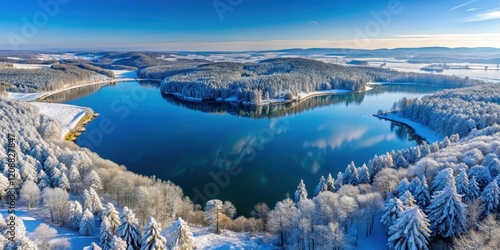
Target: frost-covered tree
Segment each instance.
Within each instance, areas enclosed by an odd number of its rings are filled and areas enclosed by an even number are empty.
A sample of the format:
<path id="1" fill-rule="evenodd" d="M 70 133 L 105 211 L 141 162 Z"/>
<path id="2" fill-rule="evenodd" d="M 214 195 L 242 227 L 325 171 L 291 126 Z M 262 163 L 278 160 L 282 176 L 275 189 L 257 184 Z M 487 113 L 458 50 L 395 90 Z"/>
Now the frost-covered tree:
<path id="1" fill-rule="evenodd" d="M 87 186 L 92 189 L 97 190 L 101 190 L 103 187 L 101 178 L 95 170 L 91 170 L 88 174 L 86 180 L 87 178 Z"/>
<path id="2" fill-rule="evenodd" d="M 113 238 L 113 233 L 111 227 L 110 222 L 108 218 L 104 216 L 102 219 L 101 225 L 100 228 L 100 242 L 99 244 L 103 250 L 112 250 L 111 242 Z"/>
<path id="3" fill-rule="evenodd" d="M 116 232 L 116 230 L 121 223 L 120 219 L 120 215 L 118 211 L 117 211 L 112 203 L 108 202 L 107 206 L 106 204 L 106 209 L 103 214 L 103 216 L 108 218 L 110 223 L 110 227 L 114 235 Z"/>
<path id="4" fill-rule="evenodd" d="M 69 180 L 66 175 L 65 173 L 61 173 L 58 178 L 57 180 L 57 184 L 56 186 L 64 190 L 65 191 L 69 191 L 70 189 L 70 184 Z"/>
<path id="5" fill-rule="evenodd" d="M 94 231 L 95 227 L 94 217 L 91 211 L 87 209 L 85 209 L 80 224 L 79 230 L 80 234 L 85 236 L 92 235 Z"/>
<path id="6" fill-rule="evenodd" d="M 307 198 L 307 192 L 306 187 L 302 179 L 301 180 L 294 194 L 294 202 L 297 203 L 302 200 L 306 200 Z"/>
<path id="7" fill-rule="evenodd" d="M 332 177 L 330 173 L 329 173 L 327 177 L 327 181 L 326 179 L 327 185 L 327 189 L 332 192 L 336 191 L 335 190 L 335 184 L 334 186 L 335 181 L 333 177 Z"/>
<path id="8" fill-rule="evenodd" d="M 116 250 L 127 250 L 128 245 L 127 244 L 124 240 L 119 237 L 115 235 L 114 235 L 112 240 L 111 243 L 111 249 Z"/>
<path id="9" fill-rule="evenodd" d="M 427 208 L 428 205 L 431 199 L 430 194 L 428 188 L 427 182 L 425 176 L 422 176 L 422 180 L 420 183 L 420 185 L 415 188 L 415 192 L 414 196 L 416 200 L 418 206 L 423 209 Z"/>
<path id="10" fill-rule="evenodd" d="M 406 209 L 389 229 L 389 234 L 388 245 L 389 249 L 417 249 L 428 250 L 427 246 L 429 237 L 430 237 L 429 222 L 426 215 L 417 206 L 413 206 Z"/>
<path id="11" fill-rule="evenodd" d="M 83 212 L 82 207 L 78 201 L 73 201 L 69 203 L 69 212 L 70 222 L 73 228 L 77 230 L 80 228 L 81 218 L 82 220 Z"/>
<path id="12" fill-rule="evenodd" d="M 50 244 L 51 240 L 55 238 L 57 235 L 57 230 L 48 226 L 47 224 L 43 223 L 41 223 L 35 230 L 33 234 L 34 238 L 34 242 L 38 245 L 38 249 L 44 249 L 48 250 L 53 248 L 50 248 Z"/>
<path id="13" fill-rule="evenodd" d="M 344 185 L 348 184 L 355 185 L 359 184 L 359 177 L 357 169 L 353 161 L 347 167 L 344 173 L 342 180 L 342 184 Z"/>
<path id="14" fill-rule="evenodd" d="M 235 209 L 233 204 L 227 201 L 223 203 L 221 200 L 213 199 L 214 200 L 210 200 L 206 203 L 205 210 L 205 218 L 207 222 L 208 222 L 210 226 L 212 231 L 216 233 L 220 233 L 220 226 L 219 226 L 222 215 L 223 214 L 231 218 L 235 216 L 236 212 L 236 209 Z"/>
<path id="15" fill-rule="evenodd" d="M 399 198 L 404 205 L 406 207 L 410 207 L 416 205 L 416 201 L 411 193 L 408 190 L 399 197 Z"/>
<path id="16" fill-rule="evenodd" d="M 368 167 L 367 168 L 366 164 L 363 164 L 359 169 L 358 171 L 359 175 L 359 184 L 370 184 L 371 177 L 370 174 Z"/>
<path id="17" fill-rule="evenodd" d="M 465 169 L 461 169 L 459 174 L 456 179 L 456 183 L 457 193 L 462 195 L 466 195 L 468 190 L 469 183 L 469 179 Z"/>
<path id="18" fill-rule="evenodd" d="M 141 250 L 166 250 L 166 239 L 161 234 L 161 225 L 158 223 L 156 221 L 153 217 L 150 217 L 148 222 L 145 228 L 143 237 L 141 243 Z"/>
<path id="19" fill-rule="evenodd" d="M 266 203 L 257 203 L 254 208 L 251 212 L 252 217 L 253 217 L 258 220 L 258 226 L 260 231 L 266 231 L 266 226 L 270 209 Z"/>
<path id="20" fill-rule="evenodd" d="M 403 203 L 397 198 L 392 198 L 387 202 L 384 209 L 384 213 L 381 219 L 381 221 L 385 226 L 387 230 L 391 227 L 400 216 L 400 215 L 405 209 L 405 207 Z"/>
<path id="21" fill-rule="evenodd" d="M 88 209 L 89 211 L 93 211 L 93 207 L 94 207 L 92 198 L 88 190 L 84 190 L 82 197 L 83 201 L 83 208 L 84 210 Z"/>
<path id="22" fill-rule="evenodd" d="M 493 213 L 499 211 L 500 207 L 500 189 L 496 180 L 492 180 L 486 187 L 483 191 L 480 196 L 482 202 L 481 209 L 480 218 L 485 218 L 491 213 Z"/>
<path id="23" fill-rule="evenodd" d="M 315 189 L 314 193 L 314 197 L 318 195 L 321 192 L 327 191 L 328 189 L 328 185 L 327 187 L 326 181 L 324 177 L 325 176 L 321 176 L 320 180 L 318 184 Z"/>
<path id="24" fill-rule="evenodd" d="M 469 181 L 467 192 L 465 195 L 465 201 L 472 201 L 480 197 L 480 189 L 478 184 L 474 176 L 473 175 Z"/>
<path id="25" fill-rule="evenodd" d="M 457 236 L 464 233 L 467 229 L 466 220 L 466 205 L 461 202 L 461 195 L 457 194 L 453 176 L 449 176 L 450 179 L 445 181 L 449 184 L 442 190 L 437 192 L 432 197 L 430 204 L 427 209 L 429 218 L 431 222 L 431 230 L 434 234 L 439 235 L 445 238 Z"/>
<path id="26" fill-rule="evenodd" d="M 102 249 L 99 245 L 94 242 L 92 242 L 92 244 L 90 246 L 86 247 L 86 249 L 91 250 L 102 250 Z"/>
<path id="27" fill-rule="evenodd" d="M 39 188 L 32 180 L 28 180 L 24 182 L 23 186 L 20 191 L 20 195 L 21 199 L 25 201 L 27 206 L 28 211 L 29 209 L 37 206 L 40 200 L 41 195 L 39 194 L 41 193 Z"/>
<path id="28" fill-rule="evenodd" d="M 90 189 L 89 193 L 92 205 L 92 212 L 96 214 L 97 214 L 103 211 L 103 209 L 104 209 L 100 198 L 96 192 L 93 188 L 90 188 Z"/>
<path id="29" fill-rule="evenodd" d="M 288 198 L 284 200 L 277 203 L 274 208 L 269 214 L 269 220 L 267 226 L 270 232 L 277 234 L 280 240 L 280 245 L 286 248 L 287 242 L 294 242 L 294 232 L 299 215 L 299 211 L 298 209 L 292 200 Z"/>
<path id="30" fill-rule="evenodd" d="M 445 168 L 440 172 L 435 177 L 430 190 L 433 195 L 434 193 L 434 192 L 443 190 L 445 187 L 449 185 L 449 181 L 454 180 L 453 175 L 453 170 L 450 168 Z"/>
<path id="31" fill-rule="evenodd" d="M 398 197 L 402 196 L 405 192 L 409 190 L 409 183 L 407 178 L 405 176 L 399 183 L 396 189 L 396 194 Z"/>
<path id="32" fill-rule="evenodd" d="M 127 250 L 135 250 L 140 249 L 141 243 L 141 234 L 138 227 L 138 221 L 135 216 L 132 210 L 124 207 L 121 220 L 122 220 L 121 225 L 117 228 L 116 235 L 121 238 L 126 242 L 128 247 Z"/>
<path id="33" fill-rule="evenodd" d="M 476 166 L 470 168 L 469 171 L 469 177 L 475 177 L 476 180 L 481 190 L 482 190 L 489 184 L 492 179 L 490 172 L 486 167 L 480 165 L 476 165 Z"/>
<path id="34" fill-rule="evenodd" d="M 75 194 L 79 195 L 81 192 L 82 184 L 82 180 L 80 172 L 76 165 L 72 165 L 69 169 L 69 175 L 70 191 Z"/>
<path id="35" fill-rule="evenodd" d="M 192 250 L 195 248 L 194 245 L 194 238 L 186 222 L 185 222 L 179 217 L 176 222 L 175 227 L 176 228 L 172 235 L 171 235 L 170 240 L 172 243 L 172 247 L 171 245 L 170 249 L 175 250 Z"/>
<path id="36" fill-rule="evenodd" d="M 65 191 L 59 188 L 45 188 L 42 193 L 42 198 L 45 205 L 49 210 L 51 216 L 52 222 L 56 222 L 61 223 L 64 227 L 64 222 L 66 218 L 68 210 L 69 198 L 69 194 Z"/>

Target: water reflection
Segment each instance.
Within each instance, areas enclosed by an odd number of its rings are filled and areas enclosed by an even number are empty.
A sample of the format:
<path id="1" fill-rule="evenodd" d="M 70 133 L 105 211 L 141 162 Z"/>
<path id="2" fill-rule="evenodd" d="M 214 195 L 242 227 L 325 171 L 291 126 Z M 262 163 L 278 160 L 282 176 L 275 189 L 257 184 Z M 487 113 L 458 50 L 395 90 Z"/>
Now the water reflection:
<path id="1" fill-rule="evenodd" d="M 108 85 L 108 83 L 103 83 L 101 84 L 97 84 L 87 85 L 60 92 L 46 97 L 43 100 L 47 102 L 56 103 L 65 102 L 78 99 L 82 97 L 84 97 L 95 92 Z"/>

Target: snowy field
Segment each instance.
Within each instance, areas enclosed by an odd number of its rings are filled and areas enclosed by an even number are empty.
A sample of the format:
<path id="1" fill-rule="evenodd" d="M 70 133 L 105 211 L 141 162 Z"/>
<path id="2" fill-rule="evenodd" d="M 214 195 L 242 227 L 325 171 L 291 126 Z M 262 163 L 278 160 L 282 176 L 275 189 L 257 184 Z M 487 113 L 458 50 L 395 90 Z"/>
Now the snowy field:
<path id="1" fill-rule="evenodd" d="M 428 127 L 417 122 L 412 121 L 408 119 L 400 117 L 394 114 L 390 113 L 389 114 L 385 114 L 381 115 L 377 114 L 376 117 L 402 123 L 414 129 L 416 134 L 425 139 L 429 144 L 433 143 L 437 141 L 442 141 L 445 137 L 443 135 L 432 130 Z"/>
<path id="2" fill-rule="evenodd" d="M 79 121 L 84 117 L 86 113 L 86 109 L 78 106 L 63 104 L 52 103 L 34 102 L 30 102 L 39 108 L 41 114 L 46 115 L 50 117 L 60 121 L 63 128 L 62 135 L 62 139 L 74 128 L 75 128 Z"/>
<path id="3" fill-rule="evenodd" d="M 49 64 L 26 64 L 14 63 L 14 68 L 21 69 L 34 69 L 45 68 L 49 68 L 52 66 Z"/>
<path id="4" fill-rule="evenodd" d="M 42 223 L 44 223 L 57 230 L 57 238 L 68 238 L 73 250 L 78 250 L 83 249 L 88 246 L 93 242 L 99 242 L 98 232 L 97 228 L 93 236 L 81 236 L 78 231 L 74 231 L 64 228 L 57 227 L 41 220 L 40 219 L 36 219 L 30 215 L 25 211 L 20 210 L 16 210 L 16 215 L 21 219 L 22 219 L 25 225 L 28 237 L 32 238 L 33 233 L 38 226 Z M 8 214 L 6 209 L 0 209 L 0 213 L 1 213 L 4 219 L 7 218 Z"/>
<path id="5" fill-rule="evenodd" d="M 7 92 L 7 96 L 9 99 L 21 101 L 35 101 L 35 100 L 48 93 L 46 92 L 28 93 L 9 92 Z"/>
<path id="6" fill-rule="evenodd" d="M 137 78 L 137 71 L 123 70 L 110 70 L 115 74 L 115 78 Z"/>

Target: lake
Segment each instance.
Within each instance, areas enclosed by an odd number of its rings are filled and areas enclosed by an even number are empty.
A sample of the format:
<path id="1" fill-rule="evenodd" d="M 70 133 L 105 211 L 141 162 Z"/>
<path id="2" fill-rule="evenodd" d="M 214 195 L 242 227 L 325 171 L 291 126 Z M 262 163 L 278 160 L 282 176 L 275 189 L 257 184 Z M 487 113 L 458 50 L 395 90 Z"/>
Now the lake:
<path id="1" fill-rule="evenodd" d="M 352 161 L 359 167 L 377 154 L 417 145 L 420 141 L 407 127 L 373 117 L 378 109 L 389 109 L 393 103 L 403 97 L 413 98 L 440 90 L 435 87 L 405 85 L 377 86 L 366 92 L 313 97 L 302 102 L 260 107 L 243 107 L 237 104 L 214 102 L 186 102 L 160 93 L 158 82 L 121 82 L 115 85 L 95 85 L 63 92 L 46 100 L 89 107 L 101 115 L 86 126 L 87 131 L 76 140 L 77 144 L 91 149 L 102 157 L 126 166 L 130 171 L 171 181 L 180 186 L 195 202 L 203 204 L 209 199 L 216 198 L 233 202 L 240 213 L 247 216 L 256 203 L 265 202 L 271 207 L 289 193 L 292 197 L 299 180 L 303 179 L 311 197 L 321 175 L 332 173 L 333 178 Z"/>

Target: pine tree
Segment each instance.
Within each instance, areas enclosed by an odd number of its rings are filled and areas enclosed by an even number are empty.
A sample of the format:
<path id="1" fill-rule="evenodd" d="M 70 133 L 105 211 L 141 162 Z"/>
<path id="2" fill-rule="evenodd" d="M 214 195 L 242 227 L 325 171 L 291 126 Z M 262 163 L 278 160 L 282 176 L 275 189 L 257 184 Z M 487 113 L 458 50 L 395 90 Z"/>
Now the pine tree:
<path id="1" fill-rule="evenodd" d="M 367 168 L 366 164 L 363 164 L 359 171 L 359 184 L 370 184 L 371 177 L 370 174 L 368 167 Z"/>
<path id="2" fill-rule="evenodd" d="M 415 193 L 415 198 L 418 206 L 423 209 L 427 208 L 428 205 L 431 199 L 430 194 L 428 188 L 427 182 L 425 176 L 423 176 L 419 186 L 416 188 Z"/>
<path id="3" fill-rule="evenodd" d="M 462 195 L 466 195 L 468 191 L 469 181 L 468 176 L 465 170 L 466 169 L 461 169 L 459 174 L 456 179 L 456 183 L 457 193 Z"/>
<path id="4" fill-rule="evenodd" d="M 422 184 L 419 178 L 418 177 L 414 177 L 410 183 L 408 187 L 408 191 L 410 191 L 415 197 L 416 195 L 418 190 Z"/>
<path id="5" fill-rule="evenodd" d="M 123 210 L 122 219 L 122 223 L 117 229 L 116 235 L 121 238 L 126 242 L 128 246 L 127 250 L 135 250 L 140 249 L 141 234 L 138 228 L 138 221 L 135 217 L 135 215 L 132 210 L 125 207 Z"/>
<path id="6" fill-rule="evenodd" d="M 80 234 L 85 236 L 92 235 L 94 231 L 95 226 L 94 217 L 90 210 L 86 209 L 85 210 L 82 217 L 79 230 Z"/>
<path id="7" fill-rule="evenodd" d="M 74 201 L 69 203 L 69 212 L 70 220 L 71 224 L 74 229 L 79 230 L 81 221 L 83 214 L 82 207 L 78 201 Z"/>
<path id="8" fill-rule="evenodd" d="M 396 191 L 396 195 L 399 197 L 401 197 L 405 192 L 409 190 L 409 183 L 407 178 L 405 176 L 399 183 L 395 191 Z"/>
<path id="9" fill-rule="evenodd" d="M 96 214 L 102 212 L 104 208 L 103 207 L 100 197 L 97 194 L 93 188 L 90 188 L 90 192 L 89 193 L 92 205 L 92 212 L 94 212 Z"/>
<path id="10" fill-rule="evenodd" d="M 85 249 L 92 250 L 102 250 L 101 246 L 100 248 L 99 245 L 94 242 L 92 242 L 92 244 L 88 247 Z"/>
<path id="11" fill-rule="evenodd" d="M 342 184 L 344 185 L 349 184 L 354 185 L 358 185 L 359 181 L 359 177 L 357 169 L 353 161 L 347 167 L 344 173 L 342 180 Z"/>
<path id="12" fill-rule="evenodd" d="M 112 203 L 108 203 L 106 207 L 106 209 L 103 215 L 109 219 L 111 229 L 113 234 L 115 234 L 118 227 L 121 223 L 120 219 L 120 215 L 118 211 L 117 211 Z"/>
<path id="13" fill-rule="evenodd" d="M 118 236 L 114 235 L 112 240 L 111 243 L 111 249 L 116 250 L 127 250 L 128 246 L 126 242 Z"/>
<path id="14" fill-rule="evenodd" d="M 342 185 L 343 181 L 343 176 L 342 172 L 339 171 L 337 175 L 337 178 L 335 180 L 334 185 L 335 183 L 335 188 L 336 190 L 340 189 L 341 186 L 342 188 L 343 184 Z"/>
<path id="15" fill-rule="evenodd" d="M 80 173 L 78 169 L 75 165 L 72 165 L 69 170 L 69 177 L 70 189 L 72 193 L 77 194 L 82 190 L 80 190 L 81 186 L 81 177 Z"/>
<path id="16" fill-rule="evenodd" d="M 389 249 L 415 249 L 428 250 L 427 246 L 431 231 L 429 229 L 429 221 L 424 213 L 417 206 L 413 206 L 406 209 L 389 229 L 389 234 L 388 245 Z"/>
<path id="17" fill-rule="evenodd" d="M 410 191 L 406 190 L 404 194 L 399 197 L 399 198 L 404 205 L 405 207 L 409 207 L 414 206 L 416 205 L 416 201 L 410 192 Z"/>
<path id="18" fill-rule="evenodd" d="M 480 189 L 478 184 L 475 179 L 475 176 L 472 176 L 472 177 L 469 181 L 467 192 L 465 195 L 465 201 L 472 201 L 480 197 Z"/>
<path id="19" fill-rule="evenodd" d="M 69 191 L 70 187 L 70 184 L 68 179 L 65 173 L 61 173 L 61 174 L 58 179 L 57 183 L 57 187 L 58 187 L 66 191 Z"/>
<path id="20" fill-rule="evenodd" d="M 302 200 L 306 200 L 307 198 L 307 191 L 304 183 L 302 179 L 301 180 L 298 186 L 297 185 L 297 190 L 295 192 L 294 197 L 294 202 L 297 203 Z"/>
<path id="21" fill-rule="evenodd" d="M 327 189 L 332 192 L 336 191 L 335 190 L 335 186 L 334 185 L 335 181 L 333 177 L 332 177 L 330 173 L 329 172 L 327 179 Z"/>
<path id="22" fill-rule="evenodd" d="M 113 238 L 113 234 L 111 228 L 109 220 L 107 217 L 103 217 L 101 224 L 100 231 L 100 242 L 99 244 L 103 250 L 113 250 L 112 245 L 111 247 L 111 242 Z"/>
<path id="23" fill-rule="evenodd" d="M 432 194 L 434 194 L 434 192 L 443 190 L 445 187 L 449 185 L 449 181 L 453 179 L 454 181 L 453 174 L 453 170 L 450 168 L 446 168 L 437 174 L 432 184 L 431 189 Z"/>
<path id="24" fill-rule="evenodd" d="M 84 190 L 82 198 L 83 198 L 83 210 L 87 210 L 88 209 L 89 211 L 93 211 L 93 207 L 94 207 L 92 198 L 88 190 Z"/>
<path id="25" fill-rule="evenodd" d="M 428 215 L 431 222 L 431 230 L 432 232 L 445 238 L 457 236 L 465 232 L 466 230 L 466 205 L 461 202 L 461 195 L 457 194 L 453 176 L 449 176 L 450 180 L 445 181 L 449 184 L 441 191 L 436 191 L 432 198 L 432 199 L 428 208 Z"/>
<path id="26" fill-rule="evenodd" d="M 385 225 L 386 229 L 389 229 L 395 222 L 400 216 L 400 215 L 405 209 L 405 207 L 403 203 L 397 198 L 392 198 L 386 204 L 384 209 L 384 213 L 381 219 L 381 222 Z"/>
<path id="27" fill-rule="evenodd" d="M 320 192 L 327 191 L 328 189 L 328 185 L 327 187 L 326 181 L 324 177 L 325 176 L 321 176 L 320 180 L 314 192 L 314 197 L 316 197 Z"/>
<path id="28" fill-rule="evenodd" d="M 179 217 L 176 223 L 176 231 L 172 234 L 171 238 L 173 242 L 173 246 L 170 248 L 173 250 L 193 250 L 194 248 L 194 239 L 193 235 L 190 230 L 188 225 Z"/>
<path id="29" fill-rule="evenodd" d="M 154 217 L 150 217 L 149 221 L 146 226 L 144 231 L 144 235 L 141 242 L 141 250 L 166 250 L 166 239 L 160 234 L 161 232 L 161 225 L 155 221 Z"/>
<path id="30" fill-rule="evenodd" d="M 481 194 L 480 198 L 482 202 L 481 207 L 480 218 L 486 218 L 490 213 L 499 211 L 500 207 L 500 189 L 496 180 L 492 180 L 486 187 Z"/>
<path id="31" fill-rule="evenodd" d="M 101 179 L 100 177 L 95 170 L 91 170 L 87 177 L 88 179 L 88 187 L 95 190 L 100 190 L 103 188 Z"/>

